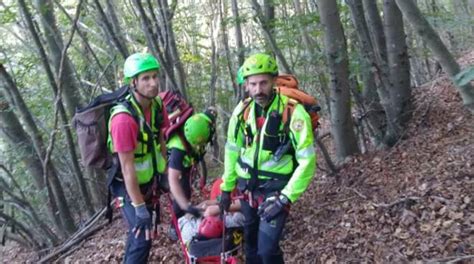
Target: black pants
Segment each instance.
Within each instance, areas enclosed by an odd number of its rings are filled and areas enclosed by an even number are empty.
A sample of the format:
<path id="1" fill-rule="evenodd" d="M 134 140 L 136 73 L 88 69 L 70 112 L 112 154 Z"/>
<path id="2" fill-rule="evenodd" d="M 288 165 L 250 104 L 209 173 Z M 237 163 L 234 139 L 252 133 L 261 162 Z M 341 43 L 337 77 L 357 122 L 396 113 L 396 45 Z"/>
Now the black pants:
<path id="1" fill-rule="evenodd" d="M 182 178 L 181 176 L 180 183 L 181 187 L 183 190 L 185 195 L 188 200 L 191 198 L 191 188 L 190 177 L 189 173 L 182 173 Z M 176 201 L 174 199 L 173 202 L 173 210 L 175 214 L 177 219 L 178 219 L 183 216 L 186 212 L 180 208 L 180 207 Z"/>
<path id="2" fill-rule="evenodd" d="M 260 219 L 260 218 L 257 214 L 258 208 L 253 208 L 249 205 L 248 201 L 240 200 L 241 204 L 241 210 L 245 217 L 244 226 L 244 246 L 246 262 L 248 264 L 258 264 L 262 263 L 269 264 L 275 264 L 284 263 L 283 254 L 279 245 L 283 230 L 288 216 L 288 212 L 284 210 L 275 218 L 269 222 Z"/>

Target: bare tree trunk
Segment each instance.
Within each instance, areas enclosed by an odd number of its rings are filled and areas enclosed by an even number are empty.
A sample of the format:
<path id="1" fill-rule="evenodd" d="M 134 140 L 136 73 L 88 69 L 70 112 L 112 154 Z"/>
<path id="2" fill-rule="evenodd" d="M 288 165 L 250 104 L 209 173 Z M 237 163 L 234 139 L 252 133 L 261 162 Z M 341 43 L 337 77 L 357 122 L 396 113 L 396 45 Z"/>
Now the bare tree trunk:
<path id="1" fill-rule="evenodd" d="M 241 101 L 243 93 L 236 82 L 236 76 L 235 71 L 232 67 L 232 56 L 230 50 L 228 41 L 227 28 L 225 20 L 226 14 L 226 9 L 227 9 L 225 5 L 226 1 L 218 1 L 219 18 L 220 24 L 222 43 L 225 51 L 227 63 L 227 67 L 231 80 L 234 91 L 234 97 L 236 102 Z M 215 42 L 212 43 L 214 50 L 215 48 Z"/>
<path id="2" fill-rule="evenodd" d="M 417 6 L 410 0 L 396 0 L 397 5 L 403 13 L 404 16 L 409 22 L 415 30 L 423 39 L 430 49 L 440 62 L 442 66 L 449 76 L 453 77 L 460 72 L 460 67 L 434 30 L 423 16 Z M 457 87 L 463 100 L 464 105 L 472 112 L 474 113 L 474 88 L 469 83 L 461 87 Z"/>
<path id="3" fill-rule="evenodd" d="M 113 45 L 117 49 L 124 59 L 128 57 L 129 53 L 125 43 L 121 41 L 125 41 L 120 36 L 120 32 L 117 32 L 113 29 L 117 29 L 121 27 L 117 24 L 112 25 L 112 23 L 108 18 L 102 6 L 99 1 L 100 0 L 94 0 L 94 3 L 98 13 L 100 17 L 100 20 L 104 27 L 105 34 L 106 34 L 109 40 Z M 113 17 L 112 20 L 114 19 Z"/>
<path id="4" fill-rule="evenodd" d="M 214 37 L 214 28 L 215 27 L 211 26 L 210 38 L 211 38 L 211 70 L 210 93 L 210 100 L 209 105 L 215 108 L 217 104 L 216 99 L 216 84 L 218 76 L 218 61 L 219 57 L 216 46 L 216 41 Z M 220 156 L 219 151 L 219 142 L 217 136 L 212 145 L 213 149 L 212 153 L 215 160 L 219 160 Z M 219 8 L 219 12 L 221 17 L 216 19 L 220 20 L 221 28 L 225 31 L 225 26 L 222 25 L 223 21 L 222 20 L 222 8 L 221 1 L 218 1 Z M 230 69 L 230 56 L 227 55 L 228 65 Z M 223 41 L 227 41 L 227 38 L 223 36 Z M 203 169 L 205 169 L 205 163 L 202 163 Z M 225 32 L 221 32 L 223 35 L 227 33 Z M 229 53 L 226 49 L 226 55 Z M 207 174 L 207 169 L 206 172 Z"/>
<path id="5" fill-rule="evenodd" d="M 159 9 L 162 11 L 163 21 L 165 21 L 164 25 L 164 29 L 166 33 L 167 38 L 167 42 L 169 46 L 169 50 L 172 58 L 172 64 L 176 70 L 177 74 L 177 80 L 178 88 L 181 92 L 184 98 L 188 100 L 187 95 L 186 86 L 187 88 L 186 80 L 186 76 L 183 65 L 180 58 L 176 43 L 175 36 L 172 24 L 172 18 L 174 14 L 168 5 L 168 0 L 159 0 L 158 3 Z M 151 9 L 150 12 L 154 12 Z"/>
<path id="6" fill-rule="evenodd" d="M 363 103 L 365 110 L 363 115 L 367 115 L 369 129 L 373 134 L 371 135 L 377 144 L 381 142 L 383 138 L 385 123 L 386 123 L 385 118 L 384 111 L 381 105 L 374 76 L 372 70 L 373 65 L 376 64 L 373 53 L 373 49 L 369 33 L 365 19 L 362 2 L 353 0 L 347 0 L 346 2 L 350 8 L 353 22 L 355 27 L 359 42 L 359 50 L 361 50 L 362 58 L 362 77 L 364 86 L 362 90 Z"/>
<path id="7" fill-rule="evenodd" d="M 385 142 L 390 146 L 394 144 L 399 138 L 404 128 L 411 117 L 411 113 L 413 109 L 411 94 L 410 75 L 410 68 L 407 48 L 405 40 L 406 36 L 404 29 L 403 19 L 402 14 L 393 0 L 384 0 L 384 26 L 386 39 L 389 70 L 390 74 L 390 87 L 389 91 L 392 108 L 391 114 L 389 116 L 389 129 L 386 135 Z"/>
<path id="8" fill-rule="evenodd" d="M 394 110 L 392 106 L 391 94 L 390 93 L 391 86 L 390 73 L 387 60 L 387 48 L 384 30 L 381 18 L 380 17 L 376 2 L 369 0 L 363 0 L 363 7 L 364 7 L 366 23 L 368 27 L 375 58 L 376 64 L 374 64 L 376 71 L 376 76 L 378 80 L 378 87 L 377 91 L 379 95 L 380 101 L 385 111 L 387 127 L 385 131 L 384 139 L 384 143 L 387 144 L 387 135 L 395 135 L 396 127 L 393 122 Z"/>
<path id="9" fill-rule="evenodd" d="M 141 22 L 142 29 L 146 37 L 147 45 L 155 56 L 156 56 L 162 65 L 161 69 L 163 69 L 166 75 L 166 80 L 174 90 L 180 91 L 175 78 L 173 65 L 168 64 L 173 60 L 168 56 L 169 53 L 163 51 L 158 42 L 159 38 L 156 33 L 153 29 L 153 25 L 150 21 L 140 0 L 132 0 L 138 12 Z"/>
<path id="10" fill-rule="evenodd" d="M 78 27 L 77 32 L 82 41 L 81 42 L 85 49 L 86 55 L 86 57 L 88 57 L 87 53 L 91 55 L 93 59 L 93 63 L 94 63 L 98 66 L 102 73 L 106 71 L 107 70 L 103 66 L 98 58 L 96 53 L 92 48 L 87 37 L 87 34 L 80 29 Z M 56 4 L 63 14 L 67 17 L 71 24 L 73 24 L 74 20 L 64 8 L 64 7 L 59 4 L 56 0 Z M 115 83 L 113 82 L 113 78 L 104 78 L 107 82 L 110 88 L 113 89 L 115 88 Z M 99 82 L 98 85 L 100 85 Z"/>
<path id="11" fill-rule="evenodd" d="M 321 94 L 325 95 L 323 101 L 325 105 L 329 107 L 329 87 L 323 72 L 322 73 L 322 68 L 317 61 L 316 56 L 322 52 L 318 44 L 313 40 L 311 38 L 308 33 L 307 26 L 301 23 L 299 26 L 300 33 L 302 38 L 305 49 L 306 56 L 310 57 L 311 65 L 310 69 L 315 72 L 318 78 L 320 86 Z M 300 0 L 294 0 L 293 2 L 296 14 L 301 16 L 305 15 L 300 5 Z"/>
<path id="12" fill-rule="evenodd" d="M 6 141 L 10 143 L 12 149 L 16 149 L 19 158 L 23 163 L 36 184 L 38 191 L 42 191 L 45 185 L 42 172 L 42 162 L 34 149 L 34 145 L 21 125 L 17 117 L 9 107 L 9 103 L 2 98 L 6 91 L 7 90 L 2 89 L 2 93 L 0 93 L 0 134 Z M 56 225 L 56 229 L 61 233 L 63 228 L 63 223 L 56 215 L 58 207 L 57 204 L 57 199 L 53 198 L 48 192 L 48 207 L 47 205 L 50 220 Z M 55 175 L 53 170 L 50 170 L 50 177 L 46 179 L 50 179 L 58 176 Z M 60 186 L 52 186 L 59 188 L 59 192 L 62 190 Z"/>
<path id="13" fill-rule="evenodd" d="M 62 37 L 56 23 L 53 6 L 51 0 L 36 0 L 35 3 L 37 9 L 40 15 L 40 19 L 46 40 L 47 46 L 55 69 L 55 73 L 59 72 L 61 57 L 61 52 L 64 46 Z M 81 106 L 82 99 L 80 95 L 80 87 L 75 76 L 73 66 L 69 58 L 66 53 L 64 60 L 64 67 L 61 76 L 56 77 L 61 80 L 62 83 L 66 83 L 69 85 L 64 86 L 64 92 L 62 94 L 69 116 L 73 116 L 77 107 Z"/>
<path id="14" fill-rule="evenodd" d="M 338 160 L 343 160 L 347 157 L 359 152 L 352 117 L 350 103 L 350 89 L 347 50 L 343 28 L 340 19 L 336 1 L 330 0 L 321 0 L 319 3 L 319 11 L 325 34 L 325 42 L 326 54 L 331 77 L 330 87 L 331 97 L 331 129 L 335 144 Z"/>
<path id="15" fill-rule="evenodd" d="M 210 63 L 211 67 L 211 76 L 209 88 L 210 88 L 210 98 L 209 105 L 211 106 L 215 106 L 216 104 L 216 92 L 217 72 L 217 63 L 218 55 L 216 51 L 216 46 L 214 38 L 214 29 L 212 25 L 211 28 L 210 36 L 211 42 L 211 59 Z"/>
<path id="16" fill-rule="evenodd" d="M 71 86 L 76 94 L 80 90 L 75 84 L 75 79 L 63 77 L 70 67 L 67 65 L 71 65 L 67 55 L 67 50 L 69 46 L 76 29 L 76 23 L 79 17 L 83 1 L 80 1 L 76 10 L 76 17 L 73 23 L 69 43 L 65 47 L 62 38 L 56 24 L 52 4 L 50 0 L 37 0 L 36 4 L 42 16 L 43 28 L 44 26 L 46 32 L 49 32 L 48 42 L 56 69 L 56 86 L 55 90 L 60 91 L 61 96 L 70 92 Z M 71 156 L 71 162 L 75 176 L 75 179 L 85 203 L 86 209 L 91 216 L 94 213 L 83 175 L 79 165 L 74 142 L 72 138 L 72 134 L 67 126 L 64 126 L 66 131 L 66 138 Z M 81 105 L 80 101 L 78 100 L 74 102 L 76 104 L 72 110 L 72 114 L 74 114 L 77 107 Z M 65 113 L 62 115 L 64 124 L 68 123 L 67 115 Z"/>
<path id="17" fill-rule="evenodd" d="M 52 88 L 55 95 L 57 96 L 60 92 L 47 58 L 46 53 L 37 33 L 29 11 L 24 0 L 19 0 L 20 8 L 23 14 L 34 41 L 40 53 L 40 58 L 47 75 L 50 85 Z M 79 183 L 83 182 L 83 177 L 79 167 L 77 154 L 75 152 L 75 148 L 72 136 L 69 126 L 66 125 L 68 121 L 64 107 L 60 101 L 58 105 L 61 118 L 63 123 L 62 127 L 66 137 L 68 149 L 70 154 L 74 170 Z M 65 197 L 56 197 L 59 206 L 61 218 L 65 226 L 67 231 L 72 233 L 75 229 L 75 225 L 69 208 L 66 201 Z M 64 193 L 60 192 L 57 194 L 64 196 Z M 87 194 L 83 199 L 89 199 Z M 61 88 L 60 84 L 59 88 Z"/>
<path id="18" fill-rule="evenodd" d="M 59 239 L 43 220 L 40 219 L 38 213 L 30 203 L 22 189 L 20 187 L 14 176 L 4 166 L 0 164 L 0 168 L 5 172 L 9 179 L 10 184 L 6 184 L 8 183 L 0 177 L 0 188 L 9 196 L 8 203 L 12 205 L 19 210 L 20 213 L 24 215 L 24 217 L 36 228 L 32 228 L 32 233 L 38 234 L 41 238 L 40 241 L 48 240 L 50 246 L 55 244 Z M 38 240 L 35 237 L 34 240 Z"/>
<path id="19" fill-rule="evenodd" d="M 106 19 L 110 18 L 110 22 L 111 30 L 113 30 L 109 33 L 115 35 L 116 40 L 119 44 L 121 49 L 123 50 L 123 54 L 127 56 L 130 54 L 128 49 L 127 46 L 125 38 L 123 33 L 118 19 L 117 16 L 115 8 L 116 3 L 114 1 L 110 0 L 106 0 L 106 5 L 107 9 L 106 12 L 106 16 L 102 19 Z"/>
<path id="20" fill-rule="evenodd" d="M 238 5 L 237 0 L 233 0 L 231 1 L 232 5 L 232 11 L 235 22 L 235 36 L 238 53 L 238 64 L 239 66 L 243 64 L 245 59 L 245 48 L 243 44 L 242 32 L 241 27 L 241 20 L 239 14 Z"/>
<path id="21" fill-rule="evenodd" d="M 235 21 L 235 29 L 234 31 L 236 42 L 238 57 L 238 63 L 239 67 L 244 63 L 245 57 L 245 48 L 243 42 L 242 32 L 241 27 L 241 19 L 239 15 L 238 5 L 237 0 L 231 0 L 233 17 Z M 235 99 L 239 100 L 245 97 L 245 91 L 242 89 L 237 89 L 235 95 L 236 93 Z M 231 75 L 233 86 L 236 85 L 233 75 Z"/>
<path id="22" fill-rule="evenodd" d="M 262 9 L 260 5 L 257 1 L 258 0 L 252 0 L 252 5 L 255 11 L 256 11 L 256 15 L 262 27 L 262 29 L 271 48 L 283 69 L 280 69 L 280 71 L 291 75 L 292 71 L 289 65 L 280 49 L 277 45 L 276 41 L 271 33 L 271 27 L 268 20 L 267 19 L 262 12 Z"/>
<path id="23" fill-rule="evenodd" d="M 268 31 L 271 36 L 274 36 L 275 32 L 275 23 L 274 25 L 275 15 L 274 0 L 263 0 L 263 14 L 265 18 L 266 24 Z M 272 44 L 268 38 L 266 38 L 268 47 L 267 50 L 273 50 L 272 45 Z"/>

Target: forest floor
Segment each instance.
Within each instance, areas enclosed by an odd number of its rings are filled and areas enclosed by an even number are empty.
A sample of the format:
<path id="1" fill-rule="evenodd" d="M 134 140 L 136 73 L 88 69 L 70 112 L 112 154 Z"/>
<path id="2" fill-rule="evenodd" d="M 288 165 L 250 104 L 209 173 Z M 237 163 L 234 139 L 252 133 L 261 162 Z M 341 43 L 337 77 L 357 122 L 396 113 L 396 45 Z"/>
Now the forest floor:
<path id="1" fill-rule="evenodd" d="M 287 263 L 351 263 L 368 262 L 372 263 L 429 262 L 474 262 L 474 117 L 462 106 L 462 102 L 456 90 L 446 76 L 441 76 L 413 90 L 415 110 L 412 119 L 403 139 L 392 149 L 375 151 L 354 157 L 343 166 L 337 177 L 327 176 L 325 172 L 319 171 L 308 190 L 292 208 L 285 239 L 281 244 Z M 61 257 L 60 262 L 71 263 L 101 262 L 106 263 L 119 263 L 122 259 L 126 234 L 125 224 L 119 216 L 112 223 L 82 242 L 66 255 Z M 170 241 L 162 230 L 160 238 L 154 240 L 150 259 L 151 263 L 185 263 L 178 243 Z M 8 263 L 25 262 L 35 262 L 39 258 L 27 249 L 15 247 L 0 247 L 0 262 Z M 474 51 L 459 60 L 462 65 L 474 64 Z M 321 155 L 319 161 L 324 168 L 324 162 Z M 162 224 L 164 230 L 169 224 Z"/>

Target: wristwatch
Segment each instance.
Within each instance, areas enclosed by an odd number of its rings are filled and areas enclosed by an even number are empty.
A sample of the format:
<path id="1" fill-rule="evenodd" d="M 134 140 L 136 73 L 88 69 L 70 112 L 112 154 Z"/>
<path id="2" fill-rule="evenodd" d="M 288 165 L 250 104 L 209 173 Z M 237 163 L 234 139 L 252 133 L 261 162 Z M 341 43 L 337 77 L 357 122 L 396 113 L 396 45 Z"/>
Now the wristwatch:
<path id="1" fill-rule="evenodd" d="M 285 195 L 281 194 L 279 196 L 279 200 L 280 200 L 282 204 L 286 205 L 290 204 L 290 201 L 289 200 Z"/>

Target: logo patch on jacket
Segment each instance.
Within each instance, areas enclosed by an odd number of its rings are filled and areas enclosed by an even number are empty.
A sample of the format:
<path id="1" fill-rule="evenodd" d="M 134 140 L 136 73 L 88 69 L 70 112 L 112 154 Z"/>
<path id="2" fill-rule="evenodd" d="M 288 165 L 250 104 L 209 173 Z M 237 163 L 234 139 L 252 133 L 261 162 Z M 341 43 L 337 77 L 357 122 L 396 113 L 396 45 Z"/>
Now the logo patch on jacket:
<path id="1" fill-rule="evenodd" d="M 292 129 L 298 132 L 302 130 L 304 126 L 304 121 L 300 119 L 295 120 L 292 124 Z"/>

